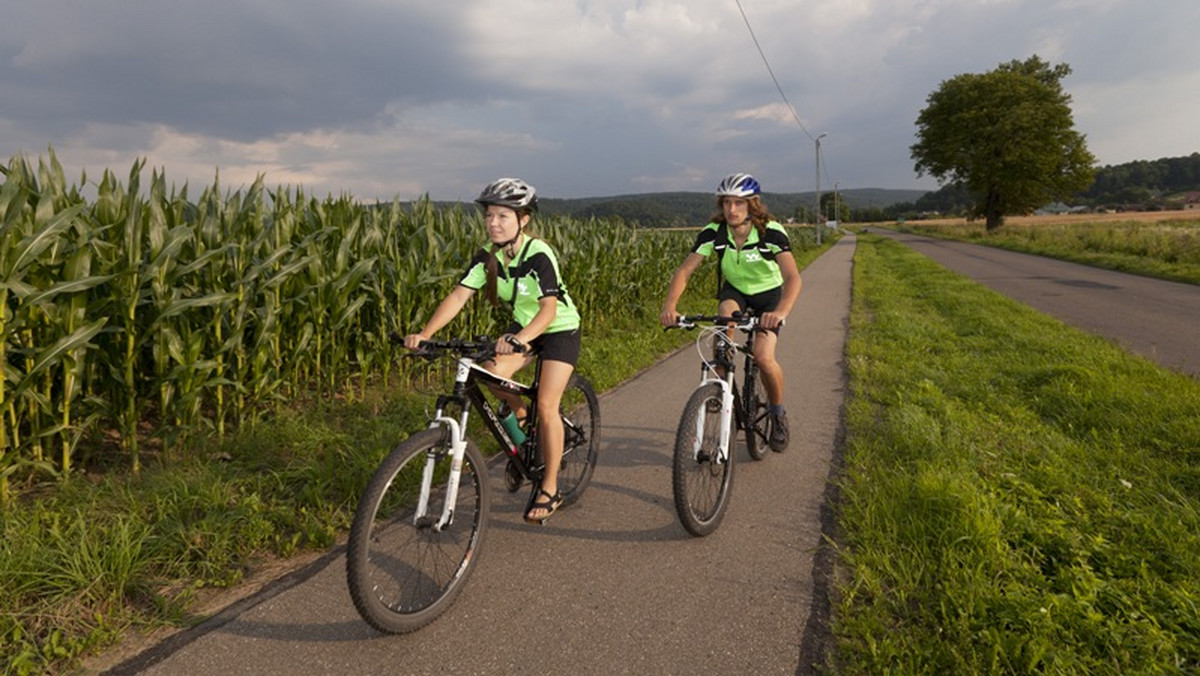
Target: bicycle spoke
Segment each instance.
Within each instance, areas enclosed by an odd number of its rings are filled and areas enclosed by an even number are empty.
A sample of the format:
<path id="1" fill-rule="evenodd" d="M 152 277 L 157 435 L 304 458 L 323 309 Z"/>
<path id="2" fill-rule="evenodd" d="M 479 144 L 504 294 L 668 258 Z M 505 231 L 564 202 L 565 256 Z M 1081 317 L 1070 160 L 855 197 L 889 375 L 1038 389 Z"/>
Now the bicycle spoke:
<path id="1" fill-rule="evenodd" d="M 598 401 L 589 383 L 576 373 L 563 394 L 561 407 L 564 430 L 564 442 L 563 455 L 559 471 L 559 491 L 563 496 L 565 505 L 573 503 L 585 489 L 593 473 L 599 446 L 600 421 Z"/>
<path id="2" fill-rule="evenodd" d="M 481 544 L 489 510 L 486 466 L 477 448 L 468 441 L 451 521 L 440 529 L 435 526 L 440 522 L 447 497 L 452 457 L 444 446 L 446 433 L 440 429 L 422 431 L 400 446 L 382 464 L 366 490 L 352 526 L 347 549 L 347 573 L 352 599 L 363 618 L 378 630 L 391 633 L 408 632 L 425 625 L 444 611 L 459 593 L 477 558 L 473 554 Z M 429 461 L 434 463 L 426 513 L 418 518 L 420 487 Z"/>
<path id="3" fill-rule="evenodd" d="M 732 452 L 722 456 L 720 449 L 721 411 L 709 411 L 711 402 L 720 402 L 722 391 L 718 384 L 706 384 L 698 388 L 690 398 L 681 417 L 677 433 L 673 461 L 673 486 L 676 509 L 681 522 L 690 533 L 700 536 L 709 534 L 717 527 L 726 511 L 735 463 Z"/>

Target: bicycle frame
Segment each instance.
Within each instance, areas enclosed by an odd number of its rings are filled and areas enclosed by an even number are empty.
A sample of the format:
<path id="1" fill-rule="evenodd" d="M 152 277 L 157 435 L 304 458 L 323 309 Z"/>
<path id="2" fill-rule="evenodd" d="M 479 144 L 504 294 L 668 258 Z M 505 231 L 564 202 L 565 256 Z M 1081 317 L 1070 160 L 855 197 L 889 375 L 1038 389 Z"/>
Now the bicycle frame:
<path id="1" fill-rule="evenodd" d="M 490 356 L 488 348 L 492 343 L 469 343 L 461 341 L 440 342 L 429 341 L 421 345 L 460 352 L 457 361 L 455 381 L 452 393 L 437 397 L 434 415 L 430 419 L 428 428 L 445 427 L 450 435 L 451 468 L 442 512 L 436 522 L 431 522 L 428 511 L 435 458 L 429 457 L 426 462 L 414 524 L 431 526 L 435 531 L 441 531 L 453 521 L 453 506 L 456 501 L 467 440 L 466 433 L 470 411 L 473 407 L 483 418 L 484 424 L 526 479 L 539 479 L 533 460 L 536 443 L 537 414 L 536 410 L 537 384 L 540 378 L 541 362 L 536 360 L 533 384 L 528 385 L 496 375 L 479 364 Z M 520 446 L 515 444 L 504 427 L 495 409 L 485 396 L 483 389 L 485 385 L 514 393 L 530 401 L 527 417 L 528 439 Z M 454 406 L 458 407 L 457 418 L 446 411 Z"/>
<path id="2" fill-rule="evenodd" d="M 754 336 L 758 326 L 758 318 L 751 315 L 742 315 L 731 317 L 694 315 L 680 317 L 677 326 L 690 329 L 695 328 L 698 322 L 713 322 L 714 326 L 706 327 L 702 336 L 697 341 L 698 347 L 705 335 L 714 335 L 714 353 L 712 361 L 705 359 L 701 351 L 701 384 L 716 383 L 722 389 L 721 416 L 718 451 L 720 463 L 727 462 L 730 454 L 730 440 L 735 429 L 747 429 L 754 423 L 748 419 L 748 406 L 741 399 L 741 394 L 736 381 L 734 361 L 730 353 L 742 352 L 745 356 L 746 379 L 748 383 L 757 375 L 757 366 L 753 358 Z M 703 409 L 697 419 L 697 431 L 693 453 L 698 455 L 703 437 L 703 430 L 708 412 Z M 745 343 L 738 343 L 729 334 L 730 327 L 748 334 Z M 725 378 L 720 377 L 717 368 L 724 368 Z"/>

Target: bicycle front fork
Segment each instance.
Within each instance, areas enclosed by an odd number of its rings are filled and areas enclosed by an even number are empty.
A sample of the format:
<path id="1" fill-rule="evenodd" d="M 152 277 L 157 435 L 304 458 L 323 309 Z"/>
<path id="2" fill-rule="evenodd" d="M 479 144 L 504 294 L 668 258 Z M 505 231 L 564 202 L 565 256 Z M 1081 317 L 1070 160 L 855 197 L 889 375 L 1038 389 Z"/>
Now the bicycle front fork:
<path id="1" fill-rule="evenodd" d="M 721 405 L 719 413 L 715 412 L 710 413 L 707 406 L 701 407 L 696 423 L 697 427 L 694 439 L 693 458 L 699 458 L 702 451 L 707 416 L 711 414 L 720 415 L 720 426 L 718 438 L 717 461 L 722 464 L 728 461 L 730 454 L 730 441 L 733 432 L 734 406 L 734 388 L 732 383 L 733 373 L 727 373 L 724 380 L 712 378 L 705 381 L 719 384 L 721 388 Z"/>
<path id="2" fill-rule="evenodd" d="M 420 528 L 431 528 L 438 533 L 453 523 L 454 512 L 453 507 L 456 503 L 461 478 L 466 445 L 466 438 L 461 432 L 463 428 L 456 419 L 445 416 L 440 416 L 431 421 L 430 427 L 444 427 L 451 440 L 450 447 L 451 465 L 449 474 L 447 478 L 441 513 L 437 518 L 429 514 L 429 509 L 435 470 L 443 454 L 434 448 L 427 452 L 423 470 L 418 503 L 414 516 L 414 525 Z"/>

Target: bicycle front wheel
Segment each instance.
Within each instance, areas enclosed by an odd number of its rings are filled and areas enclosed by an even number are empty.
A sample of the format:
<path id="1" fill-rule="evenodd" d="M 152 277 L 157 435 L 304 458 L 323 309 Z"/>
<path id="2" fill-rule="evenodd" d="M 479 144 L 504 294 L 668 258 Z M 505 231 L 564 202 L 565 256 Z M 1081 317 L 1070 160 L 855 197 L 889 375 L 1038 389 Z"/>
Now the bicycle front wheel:
<path id="1" fill-rule="evenodd" d="M 438 528 L 447 496 L 452 459 L 449 434 L 444 428 L 432 428 L 415 434 L 386 457 L 369 483 L 359 503 L 349 535 L 346 557 L 348 587 L 355 607 L 367 624 L 384 633 L 407 633 L 429 624 L 448 608 L 462 590 L 477 561 L 489 515 L 490 496 L 485 462 L 477 446 L 468 439 L 450 522 Z M 425 515 L 418 515 L 424 477 L 431 478 Z"/>
<path id="2" fill-rule="evenodd" d="M 768 447 L 769 421 L 768 411 L 769 403 L 761 376 L 756 369 L 752 370 L 747 368 L 743 391 L 743 425 L 748 455 L 755 460 L 761 460 L 765 457 Z"/>
<path id="3" fill-rule="evenodd" d="M 728 505 L 735 464 L 732 450 L 723 460 L 719 451 L 721 420 L 720 410 L 722 390 L 718 384 L 703 384 L 695 390 L 686 404 L 679 423 L 673 457 L 673 487 L 676 510 L 682 524 L 689 533 L 703 537 L 715 530 L 723 518 Z"/>
<path id="4" fill-rule="evenodd" d="M 565 506 L 577 501 L 590 482 L 595 469 L 600 441 L 600 410 L 598 400 L 589 380 L 574 372 L 563 395 L 560 408 L 564 429 L 564 448 L 558 475 L 558 485 Z"/>

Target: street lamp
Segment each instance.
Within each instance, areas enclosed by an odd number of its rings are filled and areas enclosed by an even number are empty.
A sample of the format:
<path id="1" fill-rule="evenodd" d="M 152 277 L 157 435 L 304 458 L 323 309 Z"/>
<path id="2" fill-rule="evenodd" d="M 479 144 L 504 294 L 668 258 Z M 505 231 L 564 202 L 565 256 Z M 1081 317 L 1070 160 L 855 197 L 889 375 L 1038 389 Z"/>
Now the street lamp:
<path id="1" fill-rule="evenodd" d="M 816 228 L 816 234 L 817 244 L 821 245 L 821 238 L 822 226 L 820 222 L 820 190 L 821 158 L 820 153 L 821 139 L 827 136 L 827 133 L 822 133 L 814 139 L 815 145 L 816 169 L 816 191 L 814 215 L 814 221 Z"/>
<path id="2" fill-rule="evenodd" d="M 833 195 L 833 218 L 835 231 L 840 231 L 840 214 L 839 187 L 839 183 L 835 180 Z"/>

